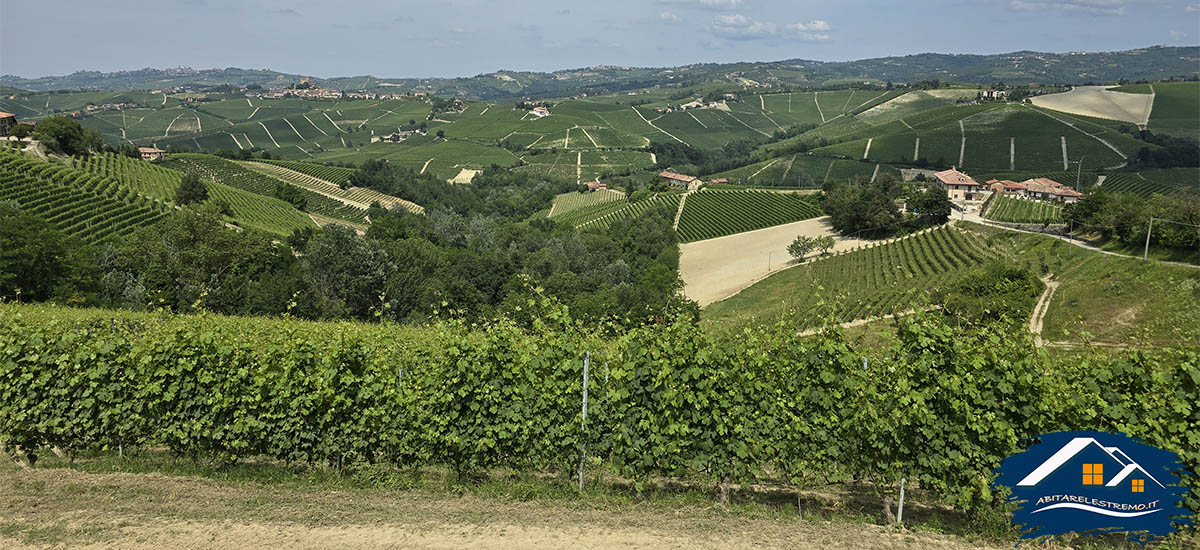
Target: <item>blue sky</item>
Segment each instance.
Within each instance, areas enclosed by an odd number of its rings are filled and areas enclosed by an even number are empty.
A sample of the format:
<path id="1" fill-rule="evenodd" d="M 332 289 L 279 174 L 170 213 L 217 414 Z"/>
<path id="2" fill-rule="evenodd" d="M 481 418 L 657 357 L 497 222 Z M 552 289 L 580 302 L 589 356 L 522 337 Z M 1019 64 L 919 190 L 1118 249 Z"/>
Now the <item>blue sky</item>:
<path id="1" fill-rule="evenodd" d="M 926 52 L 959 53 L 999 53 L 1026 49 L 1057 52 L 1122 50 L 1157 44 L 1200 45 L 1200 0 L 832 0 L 792 1 L 738 0 L 597 0 L 588 1 L 380 0 L 339 1 L 193 0 L 122 1 L 0 0 L 0 73 L 30 77 L 69 73 L 79 69 L 107 71 L 169 66 L 262 68 L 325 77 L 371 74 L 383 77 L 468 76 L 502 69 L 547 71 L 603 64 L 647 66 L 668 66 L 700 62 L 762 61 L 788 59 L 846 60 Z"/>

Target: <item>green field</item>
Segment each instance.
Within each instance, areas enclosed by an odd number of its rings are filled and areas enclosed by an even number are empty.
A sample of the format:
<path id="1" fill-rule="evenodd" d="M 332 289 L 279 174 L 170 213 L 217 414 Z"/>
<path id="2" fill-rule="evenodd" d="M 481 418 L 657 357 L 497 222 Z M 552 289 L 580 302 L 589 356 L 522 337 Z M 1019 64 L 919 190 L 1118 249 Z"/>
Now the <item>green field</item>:
<path id="1" fill-rule="evenodd" d="M 662 193 L 646 198 L 631 203 L 627 198 L 588 207 L 577 208 L 560 216 L 556 213 L 554 220 L 559 223 L 581 229 L 602 230 L 607 228 L 615 221 L 637 216 L 650 210 L 661 209 L 669 216 L 673 216 L 678 209 L 682 193 Z"/>
<path id="2" fill-rule="evenodd" d="M 812 153 L 879 162 L 910 163 L 917 159 L 925 159 L 939 165 L 952 165 L 973 170 L 1011 170 L 1022 171 L 1065 170 L 1062 144 L 1065 137 L 1067 159 L 1073 161 L 1084 155 L 1089 165 L 1107 167 L 1122 165 L 1127 160 L 1093 136 L 1097 136 L 1112 144 L 1127 156 L 1132 156 L 1143 144 L 1108 127 L 1023 106 L 994 104 L 942 107 L 913 117 L 900 126 L 893 123 L 870 130 L 877 133 L 869 139 L 861 138 L 817 149 Z"/>
<path id="3" fill-rule="evenodd" d="M 946 226 L 912 236 L 828 257 L 781 271 L 729 298 L 711 305 L 704 310 L 704 323 L 731 326 L 752 322 L 769 324 L 781 319 L 802 328 L 818 324 L 827 318 L 840 322 L 900 312 L 921 304 L 922 294 L 935 291 L 953 282 L 958 273 L 999 255 L 979 235 Z"/>
<path id="4" fill-rule="evenodd" d="M 687 195 L 679 220 L 678 232 L 682 242 L 703 240 L 813 218 L 821 215 L 820 209 L 808 198 L 799 194 L 786 192 L 754 191 L 704 190 Z"/>
<path id="5" fill-rule="evenodd" d="M 1062 211 L 1060 206 L 1044 201 L 1001 195 L 992 195 L 984 215 L 985 218 L 1001 222 L 1018 223 L 1060 223 Z"/>
<path id="6" fill-rule="evenodd" d="M 1152 84 L 1155 97 L 1148 128 L 1155 132 L 1200 140 L 1200 82 L 1170 82 Z"/>

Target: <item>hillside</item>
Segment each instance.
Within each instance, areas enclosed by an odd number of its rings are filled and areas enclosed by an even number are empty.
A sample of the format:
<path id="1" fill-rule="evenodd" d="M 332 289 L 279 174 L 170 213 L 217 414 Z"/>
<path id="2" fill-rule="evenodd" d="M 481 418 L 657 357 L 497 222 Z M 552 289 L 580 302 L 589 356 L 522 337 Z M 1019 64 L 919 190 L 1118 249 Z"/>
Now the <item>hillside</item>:
<path id="1" fill-rule="evenodd" d="M 406 78 L 355 76 L 313 79 L 320 85 L 338 89 L 400 92 L 423 91 L 437 95 L 493 101 L 506 98 L 567 96 L 585 92 L 592 95 L 644 88 L 713 81 L 736 82 L 729 74 L 737 73 L 740 78 L 782 86 L 807 87 L 844 83 L 849 81 L 906 82 L 934 79 L 980 84 L 996 82 L 1096 83 L 1196 75 L 1200 47 L 1152 47 L 1118 52 L 1054 53 L 1025 51 L 988 55 L 974 55 L 929 53 L 841 62 L 828 62 L 800 59 L 763 62 L 697 64 L 662 68 L 597 66 L 561 70 L 548 73 L 504 70 L 462 78 Z M 113 72 L 81 71 L 68 75 L 27 78 L 11 75 L 0 76 L 0 84 L 35 91 L 70 89 L 95 90 L 143 90 L 174 86 L 258 85 L 272 87 L 298 82 L 302 76 L 258 69 L 158 69 L 146 68 L 137 70 Z"/>
<path id="2" fill-rule="evenodd" d="M 702 321 L 708 326 L 730 329 L 744 326 L 782 322 L 800 329 L 829 320 L 842 322 L 875 317 L 939 303 L 939 298 L 964 270 L 991 261 L 1011 262 L 1050 276 L 1059 285 L 1047 309 L 1041 334 L 1046 340 L 1072 346 L 1088 340 L 1117 345 L 1135 338 L 1165 345 L 1182 342 L 1200 342 L 1200 326 L 1197 322 L 1200 296 L 1189 290 L 1200 283 L 1200 269 L 1151 263 L 1088 251 L 1047 236 L 1022 234 L 971 224 L 961 224 L 816 260 L 775 273 L 734 296 L 705 308 Z"/>

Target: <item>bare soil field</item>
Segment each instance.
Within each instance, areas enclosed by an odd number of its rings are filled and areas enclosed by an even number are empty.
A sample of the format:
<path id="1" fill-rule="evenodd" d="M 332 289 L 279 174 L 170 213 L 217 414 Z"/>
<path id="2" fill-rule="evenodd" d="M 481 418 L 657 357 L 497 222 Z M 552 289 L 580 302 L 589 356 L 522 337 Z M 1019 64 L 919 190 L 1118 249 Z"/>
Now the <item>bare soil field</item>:
<path id="1" fill-rule="evenodd" d="M 463 168 L 456 176 L 448 181 L 455 184 L 469 184 L 477 174 L 481 172 L 481 170 L 475 170 Z"/>
<path id="2" fill-rule="evenodd" d="M 733 295 L 775 271 L 796 264 L 787 252 L 787 246 L 799 235 L 814 236 L 834 236 L 838 239 L 833 251 L 844 250 L 865 244 L 869 241 L 838 237 L 829 224 L 827 216 L 681 245 L 680 273 L 685 285 L 685 296 L 698 302 L 702 307 Z"/>
<path id="3" fill-rule="evenodd" d="M 16 550 L 39 548 L 138 549 L 192 548 L 223 549 L 425 548 L 432 549 L 471 548 L 598 548 L 735 548 L 852 549 L 921 548 L 945 549 L 1000 548 L 973 544 L 958 537 L 922 532 L 905 532 L 864 523 L 773 517 L 744 517 L 707 507 L 665 508 L 636 503 L 598 509 L 570 503 L 522 502 L 467 496 L 431 496 L 407 491 L 310 489 L 251 482 L 231 482 L 163 474 L 87 473 L 62 468 L 23 471 L 7 460 L 0 475 L 0 547 Z"/>
<path id="4" fill-rule="evenodd" d="M 1071 91 L 1034 97 L 1030 100 L 1037 106 L 1072 114 L 1135 123 L 1143 126 L 1148 123 L 1154 100 L 1153 94 L 1138 94 L 1110 91 L 1107 86 L 1078 86 Z"/>

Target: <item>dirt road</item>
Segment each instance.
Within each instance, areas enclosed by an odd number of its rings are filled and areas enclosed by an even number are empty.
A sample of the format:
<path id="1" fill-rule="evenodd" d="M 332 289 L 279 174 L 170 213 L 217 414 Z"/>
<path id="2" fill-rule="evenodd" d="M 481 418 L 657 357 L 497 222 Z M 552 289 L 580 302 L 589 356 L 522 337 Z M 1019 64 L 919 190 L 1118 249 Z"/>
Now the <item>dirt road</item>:
<path id="1" fill-rule="evenodd" d="M 838 251 L 866 244 L 867 241 L 838 237 L 829 224 L 827 216 L 743 233 L 681 245 L 680 273 L 685 285 L 684 291 L 687 297 L 697 301 L 702 307 L 733 295 L 770 274 L 790 265 L 792 259 L 787 252 L 787 247 L 798 235 L 817 236 L 829 235 L 838 238 L 833 250 Z"/>
<path id="2" fill-rule="evenodd" d="M 583 505 L 572 501 L 517 502 L 468 496 L 438 496 L 409 491 L 361 490 L 314 490 L 301 485 L 230 482 L 155 474 L 91 474 L 65 469 L 40 469 L 22 473 L 9 461 L 0 472 L 0 547 L 16 550 L 52 547 L 161 550 L 167 548 L 241 549 L 408 548 L 450 549 L 455 548 L 652 548 L 790 548 L 795 549 L 980 548 L 955 537 L 925 533 L 904 533 L 867 523 L 799 519 L 794 516 L 747 517 L 699 506 L 670 507 L 648 504 Z"/>

